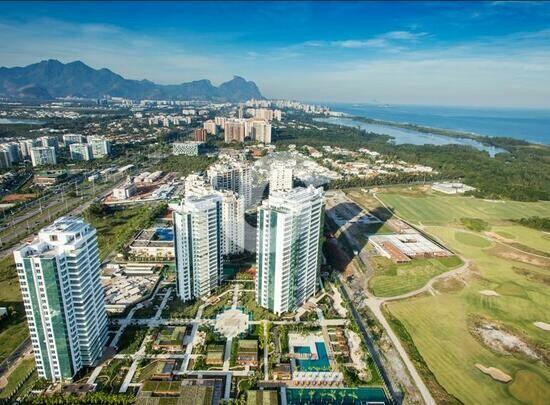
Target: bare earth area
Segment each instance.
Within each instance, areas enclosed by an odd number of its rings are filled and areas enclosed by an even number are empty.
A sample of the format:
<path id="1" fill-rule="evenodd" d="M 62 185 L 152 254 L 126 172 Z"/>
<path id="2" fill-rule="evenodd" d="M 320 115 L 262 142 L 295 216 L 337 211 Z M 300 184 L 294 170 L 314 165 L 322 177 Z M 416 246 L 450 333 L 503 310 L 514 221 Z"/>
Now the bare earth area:
<path id="1" fill-rule="evenodd" d="M 495 380 L 500 382 L 507 383 L 511 381 L 512 377 L 505 373 L 501 370 L 497 368 L 491 367 L 486 367 L 481 364 L 477 363 L 476 366 L 481 372 L 490 376 Z"/>
<path id="2" fill-rule="evenodd" d="M 505 354 L 520 353 L 533 359 L 540 360 L 541 358 L 537 352 L 528 344 L 520 338 L 507 331 L 500 328 L 496 325 L 488 323 L 485 323 L 476 325 L 471 332 L 481 339 L 483 343 L 495 351 Z"/>

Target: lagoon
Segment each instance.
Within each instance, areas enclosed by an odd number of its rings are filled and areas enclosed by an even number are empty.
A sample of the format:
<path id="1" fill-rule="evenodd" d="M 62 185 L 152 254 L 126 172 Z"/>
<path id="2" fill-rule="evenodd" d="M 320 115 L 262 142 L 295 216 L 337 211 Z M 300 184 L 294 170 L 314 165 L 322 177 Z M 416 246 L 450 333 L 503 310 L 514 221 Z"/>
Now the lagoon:
<path id="1" fill-rule="evenodd" d="M 389 136 L 393 138 L 391 141 L 397 145 L 402 144 L 425 145 L 425 144 L 436 145 L 444 145 L 455 144 L 469 146 L 488 152 L 491 157 L 495 156 L 498 153 L 507 152 L 504 149 L 485 145 L 475 140 L 467 138 L 458 138 L 406 129 L 383 124 L 378 124 L 366 123 L 349 118 L 341 118 L 331 117 L 329 118 L 321 118 L 315 119 L 316 121 L 339 125 L 354 127 L 358 127 L 363 130 Z"/>

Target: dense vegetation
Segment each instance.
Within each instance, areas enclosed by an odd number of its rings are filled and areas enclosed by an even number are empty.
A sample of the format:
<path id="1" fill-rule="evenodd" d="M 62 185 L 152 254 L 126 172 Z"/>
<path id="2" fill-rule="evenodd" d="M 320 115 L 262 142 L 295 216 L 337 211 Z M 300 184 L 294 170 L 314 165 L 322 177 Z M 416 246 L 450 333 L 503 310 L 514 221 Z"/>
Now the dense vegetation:
<path id="1" fill-rule="evenodd" d="M 546 217 L 530 216 L 532 217 L 522 218 L 514 221 L 524 226 L 543 231 L 550 232 L 550 218 Z"/>
<path id="2" fill-rule="evenodd" d="M 216 158 L 214 158 L 203 156 L 197 156 L 171 155 L 159 162 L 155 167 L 156 170 L 161 170 L 167 172 L 176 172 L 181 176 L 186 176 L 195 172 L 200 172 L 205 170 L 210 165 L 215 162 Z"/>
<path id="3" fill-rule="evenodd" d="M 457 145 L 415 145 L 407 144 L 397 145 L 387 142 L 389 137 L 363 131 L 357 128 L 315 123 L 308 118 L 303 118 L 306 124 L 327 127 L 327 131 L 314 128 L 302 129 L 288 127 L 278 129 L 275 143 L 283 147 L 290 144 L 315 146 L 330 145 L 353 149 L 364 147 L 381 153 L 397 160 L 403 160 L 409 163 L 427 165 L 437 170 L 440 178 L 459 180 L 476 188 L 472 194 L 478 197 L 495 199 L 502 198 L 525 201 L 550 200 L 550 147 L 528 144 L 501 138 L 495 141 L 501 147 L 509 151 L 490 158 L 488 153 L 469 146 Z"/>

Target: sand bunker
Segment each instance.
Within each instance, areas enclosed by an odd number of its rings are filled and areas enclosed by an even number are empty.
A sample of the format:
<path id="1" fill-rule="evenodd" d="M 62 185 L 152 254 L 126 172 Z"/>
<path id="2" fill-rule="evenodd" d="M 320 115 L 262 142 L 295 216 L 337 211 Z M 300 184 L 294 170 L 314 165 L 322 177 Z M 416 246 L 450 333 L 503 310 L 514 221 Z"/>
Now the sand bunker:
<path id="1" fill-rule="evenodd" d="M 482 372 L 485 374 L 489 375 L 491 377 L 495 380 L 500 382 L 507 383 L 511 381 L 512 377 L 505 373 L 501 370 L 497 368 L 493 367 L 485 367 L 484 365 L 477 363 L 475 366 Z"/>
<path id="2" fill-rule="evenodd" d="M 479 291 L 479 293 L 485 296 L 497 297 L 500 296 L 496 291 L 490 290 L 483 290 Z"/>
<path id="3" fill-rule="evenodd" d="M 537 327 L 546 331 L 550 331 L 550 324 L 543 322 L 534 322 L 534 325 Z"/>

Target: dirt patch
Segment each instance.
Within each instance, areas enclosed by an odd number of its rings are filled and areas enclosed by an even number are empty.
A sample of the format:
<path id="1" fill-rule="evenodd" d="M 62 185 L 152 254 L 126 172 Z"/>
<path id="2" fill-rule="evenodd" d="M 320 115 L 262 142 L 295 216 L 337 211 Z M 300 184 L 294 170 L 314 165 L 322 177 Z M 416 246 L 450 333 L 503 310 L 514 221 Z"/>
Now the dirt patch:
<path id="1" fill-rule="evenodd" d="M 454 277 L 447 277 L 449 278 L 444 278 L 437 280 L 433 283 L 433 288 L 439 292 L 444 293 L 455 293 L 460 291 L 465 287 L 465 282 L 461 279 Z"/>
<path id="2" fill-rule="evenodd" d="M 495 380 L 500 382 L 507 383 L 511 381 L 512 377 L 501 370 L 497 368 L 493 367 L 486 367 L 483 365 L 479 363 L 475 365 L 479 370 L 485 374 L 489 375 L 491 377 Z"/>
<path id="3" fill-rule="evenodd" d="M 501 233 L 500 234 L 495 232 L 485 232 L 484 234 L 489 237 L 506 243 L 515 243 L 515 240 L 512 239 L 505 236 Z"/>
<path id="4" fill-rule="evenodd" d="M 544 322 L 540 322 L 540 321 L 538 322 L 534 322 L 534 325 L 539 328 L 546 331 L 550 331 L 550 324 Z"/>
<path id="5" fill-rule="evenodd" d="M 478 292 L 482 295 L 490 297 L 498 297 L 501 295 L 496 292 L 497 291 L 489 290 L 481 290 Z"/>
<path id="6" fill-rule="evenodd" d="M 24 201 L 30 200 L 36 197 L 36 195 L 34 194 L 11 194 L 2 198 L 2 202 L 5 203 L 10 203 Z"/>
<path id="7" fill-rule="evenodd" d="M 527 338 L 523 336 L 519 333 L 503 326 L 497 323 L 484 318 L 480 318 L 473 320 L 470 329 L 470 333 L 484 345 L 499 354 L 524 356 L 534 360 L 538 360 L 542 361 L 546 364 L 550 364 L 550 356 L 547 349 L 530 343 Z"/>
<path id="8" fill-rule="evenodd" d="M 550 286 L 550 276 L 545 274 L 539 273 L 539 272 L 524 268 L 514 266 L 513 268 L 512 268 L 515 273 L 523 276 L 527 279 L 534 282 L 539 282 L 545 285 Z"/>
<path id="9" fill-rule="evenodd" d="M 543 257 L 535 256 L 526 252 L 522 252 L 515 250 L 503 245 L 499 245 L 486 251 L 492 255 L 506 260 L 510 260 L 514 261 L 528 264 L 544 268 L 550 268 L 550 260 Z"/>

